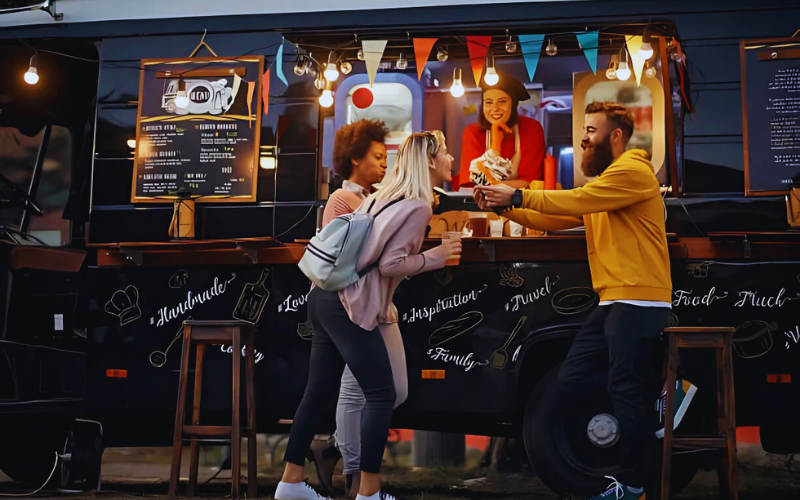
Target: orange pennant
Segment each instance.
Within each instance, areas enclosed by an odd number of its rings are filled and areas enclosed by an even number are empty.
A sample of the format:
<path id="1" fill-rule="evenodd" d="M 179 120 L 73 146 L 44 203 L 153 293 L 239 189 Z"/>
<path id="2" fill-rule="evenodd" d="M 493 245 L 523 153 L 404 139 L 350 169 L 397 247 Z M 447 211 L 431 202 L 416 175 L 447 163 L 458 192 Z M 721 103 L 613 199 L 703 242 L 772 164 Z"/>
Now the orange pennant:
<path id="1" fill-rule="evenodd" d="M 268 115 L 269 105 L 270 78 L 270 69 L 268 68 L 266 72 L 262 75 L 261 82 L 261 94 L 263 106 L 263 111 L 264 115 Z"/>
<path id="2" fill-rule="evenodd" d="M 467 36 L 467 46 L 470 58 L 470 61 L 476 85 L 480 87 L 480 79 L 482 74 L 486 56 L 488 52 L 492 38 L 491 36 Z"/>
<path id="3" fill-rule="evenodd" d="M 416 64 L 418 75 L 418 79 L 421 80 L 421 76 L 425 66 L 426 65 L 432 49 L 435 43 L 439 39 L 435 38 L 414 38 L 413 42 L 415 54 Z"/>

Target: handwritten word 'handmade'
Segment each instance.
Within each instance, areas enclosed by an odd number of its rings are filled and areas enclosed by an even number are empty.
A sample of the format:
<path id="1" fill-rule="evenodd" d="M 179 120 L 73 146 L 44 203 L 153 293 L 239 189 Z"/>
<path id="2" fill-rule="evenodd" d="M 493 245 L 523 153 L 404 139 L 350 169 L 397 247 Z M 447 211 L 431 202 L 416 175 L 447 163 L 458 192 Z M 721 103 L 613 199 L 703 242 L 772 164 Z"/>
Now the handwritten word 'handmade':
<path id="1" fill-rule="evenodd" d="M 158 319 L 155 326 L 160 327 L 185 314 L 196 306 L 204 303 L 224 294 L 227 290 L 228 285 L 236 278 L 236 274 L 232 274 L 231 278 L 223 282 L 219 282 L 219 278 L 215 277 L 211 288 L 195 295 L 192 291 L 187 292 L 187 296 L 186 300 L 171 308 L 165 307 L 159 308 L 157 313 Z"/>

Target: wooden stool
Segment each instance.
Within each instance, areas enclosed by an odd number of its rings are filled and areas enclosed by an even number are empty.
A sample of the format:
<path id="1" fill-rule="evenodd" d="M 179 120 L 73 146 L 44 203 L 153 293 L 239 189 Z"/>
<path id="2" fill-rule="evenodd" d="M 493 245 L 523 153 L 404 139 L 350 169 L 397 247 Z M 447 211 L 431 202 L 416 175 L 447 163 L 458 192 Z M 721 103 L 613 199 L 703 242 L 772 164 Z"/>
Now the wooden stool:
<path id="1" fill-rule="evenodd" d="M 663 332 L 669 336 L 666 417 L 663 445 L 661 494 L 661 500 L 669 500 L 672 447 L 693 449 L 708 448 L 716 448 L 720 450 L 719 480 L 720 490 L 720 498 L 738 500 L 736 436 L 732 351 L 732 335 L 735 328 L 721 327 L 668 327 Z M 673 438 L 673 414 L 674 410 L 679 348 L 712 348 L 716 353 L 717 398 L 718 418 L 717 433 L 712 435 L 685 436 Z"/>
<path id="2" fill-rule="evenodd" d="M 183 322 L 184 331 L 176 417 L 174 431 L 169 493 L 170 498 L 175 497 L 180 475 L 183 439 L 191 437 L 191 447 L 188 492 L 189 496 L 195 496 L 197 483 L 199 450 L 199 438 L 231 438 L 232 498 L 239 498 L 240 458 L 241 437 L 248 437 L 248 497 L 255 498 L 257 490 L 256 407 L 254 384 L 255 357 L 254 352 L 254 326 L 243 321 L 203 321 L 189 320 Z M 206 345 L 228 344 L 232 346 L 232 415 L 231 426 L 219 426 L 199 425 L 202 384 L 203 359 Z M 196 344 L 196 359 L 194 383 L 194 394 L 191 425 L 185 425 L 186 402 L 192 341 Z M 241 353 L 245 344 L 246 370 L 247 426 L 242 428 L 240 414 Z"/>

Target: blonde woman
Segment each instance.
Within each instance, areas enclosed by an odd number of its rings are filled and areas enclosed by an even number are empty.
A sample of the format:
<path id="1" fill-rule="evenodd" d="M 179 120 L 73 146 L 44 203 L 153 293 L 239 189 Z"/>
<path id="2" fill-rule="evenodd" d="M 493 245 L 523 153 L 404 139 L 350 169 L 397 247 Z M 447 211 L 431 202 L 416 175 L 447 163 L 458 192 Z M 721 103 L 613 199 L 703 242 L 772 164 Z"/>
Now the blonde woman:
<path id="1" fill-rule="evenodd" d="M 323 498 L 304 481 L 304 462 L 324 409 L 337 394 L 338 385 L 347 364 L 364 394 L 366 402 L 361 413 L 360 485 L 356 500 L 386 500 L 392 498 L 380 491 L 380 468 L 387 439 L 390 420 L 397 396 L 389 354 L 379 325 L 396 325 L 398 318 L 392 299 L 396 287 L 407 276 L 442 268 L 447 258 L 461 252 L 461 243 L 449 241 L 423 253 L 419 252 L 431 216 L 434 199 L 433 186 L 449 180 L 452 157 L 448 153 L 442 132 L 413 133 L 399 149 L 396 165 L 384 180 L 378 192 L 367 197 L 357 210 L 375 214 L 386 205 L 385 213 L 375 219 L 371 232 L 359 259 L 359 269 L 377 261 L 380 266 L 341 292 L 327 292 L 315 287 L 309 295 L 308 311 L 313 331 L 309 376 L 306 390 L 295 416 L 285 454 L 286 468 L 275 494 L 275 500 L 318 500 Z"/>

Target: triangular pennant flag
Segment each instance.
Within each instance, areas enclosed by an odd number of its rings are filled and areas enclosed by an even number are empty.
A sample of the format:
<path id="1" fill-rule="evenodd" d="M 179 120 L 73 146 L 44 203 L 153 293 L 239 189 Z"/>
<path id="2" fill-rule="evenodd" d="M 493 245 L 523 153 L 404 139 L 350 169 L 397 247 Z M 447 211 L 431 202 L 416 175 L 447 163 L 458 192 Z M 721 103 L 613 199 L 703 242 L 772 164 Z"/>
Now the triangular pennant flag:
<path id="1" fill-rule="evenodd" d="M 418 73 L 418 79 L 421 80 L 421 76 L 425 66 L 426 65 L 432 49 L 435 43 L 439 39 L 435 38 L 414 38 L 413 41 L 417 71 Z"/>
<path id="2" fill-rule="evenodd" d="M 377 72 L 388 40 L 362 40 L 362 49 L 371 88 L 373 85 L 375 76 Z"/>
<path id="3" fill-rule="evenodd" d="M 282 66 L 283 60 L 284 43 L 283 40 L 277 51 L 275 62 L 276 68 L 276 73 L 278 77 L 283 83 L 284 85 L 288 86 L 288 82 L 283 72 Z"/>
<path id="4" fill-rule="evenodd" d="M 545 35 L 518 35 L 524 60 L 528 73 L 530 82 L 531 80 L 532 82 L 537 68 Z"/>
<path id="5" fill-rule="evenodd" d="M 632 70 L 636 78 L 637 86 L 640 86 L 645 63 L 645 59 L 641 54 L 640 49 L 643 42 L 643 36 L 632 36 L 627 42 L 627 46 L 632 64 Z"/>
<path id="6" fill-rule="evenodd" d="M 594 32 L 576 33 L 576 36 L 580 45 L 584 52 L 586 58 L 592 70 L 592 72 L 596 74 L 598 54 L 599 36 L 599 32 L 593 31 Z"/>
<path id="7" fill-rule="evenodd" d="M 261 82 L 261 90 L 263 107 L 263 111 L 264 115 L 268 115 L 269 105 L 270 76 L 270 69 L 266 69 L 268 70 L 262 75 Z"/>
<path id="8" fill-rule="evenodd" d="M 470 58 L 471 65 L 476 85 L 480 87 L 480 80 L 485 62 L 485 59 L 489 49 L 492 38 L 491 36 L 467 36 L 467 46 Z"/>
<path id="9" fill-rule="evenodd" d="M 251 118 L 252 114 L 252 104 L 256 82 L 257 81 L 247 81 L 248 89 L 247 99 L 248 113 L 248 118 Z M 253 121 L 249 119 L 248 122 L 249 128 L 252 128 Z M 255 111 L 258 112 L 258 110 Z"/>

